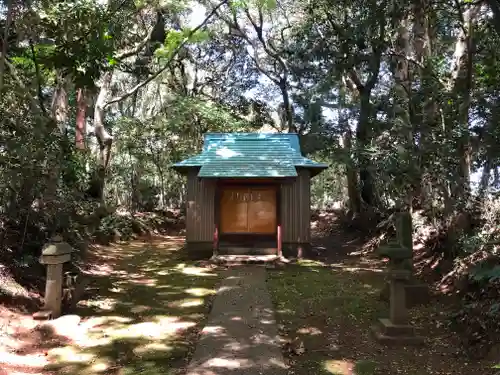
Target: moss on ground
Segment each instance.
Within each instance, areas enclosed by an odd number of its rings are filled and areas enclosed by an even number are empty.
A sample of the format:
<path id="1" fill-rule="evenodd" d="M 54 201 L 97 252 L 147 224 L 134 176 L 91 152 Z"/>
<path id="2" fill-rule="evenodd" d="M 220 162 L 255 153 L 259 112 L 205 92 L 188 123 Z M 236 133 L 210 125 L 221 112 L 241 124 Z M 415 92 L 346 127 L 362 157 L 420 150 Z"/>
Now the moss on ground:
<path id="1" fill-rule="evenodd" d="M 434 302 L 431 306 L 415 308 L 411 312 L 412 322 L 423 330 L 422 334 L 428 339 L 424 348 L 408 347 L 386 347 L 377 343 L 371 335 L 370 327 L 379 317 L 386 316 L 388 308 L 379 298 L 379 293 L 384 283 L 383 269 L 379 269 L 377 264 L 367 259 L 357 258 L 330 265 L 308 260 L 304 260 L 295 265 L 290 265 L 281 271 L 273 270 L 268 272 L 268 284 L 277 312 L 277 318 L 281 334 L 285 341 L 284 352 L 290 367 L 289 374 L 300 375 L 394 375 L 435 375 L 492 374 L 491 363 L 471 361 L 457 353 L 457 347 L 452 335 L 445 328 L 443 307 Z M 305 351 L 293 349 L 296 342 L 304 344 Z"/>

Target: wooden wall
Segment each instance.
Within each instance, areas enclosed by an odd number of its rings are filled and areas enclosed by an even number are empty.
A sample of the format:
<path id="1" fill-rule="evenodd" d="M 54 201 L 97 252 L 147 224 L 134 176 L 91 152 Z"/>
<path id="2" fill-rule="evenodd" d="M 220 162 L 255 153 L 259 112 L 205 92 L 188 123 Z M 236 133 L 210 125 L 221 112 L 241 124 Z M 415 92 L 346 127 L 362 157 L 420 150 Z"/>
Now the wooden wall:
<path id="1" fill-rule="evenodd" d="M 283 242 L 291 244 L 305 244 L 310 242 L 310 172 L 305 169 L 299 169 L 297 179 L 292 182 L 286 182 L 281 185 L 281 198 L 280 211 L 283 234 Z M 187 242 L 193 243 L 197 242 L 204 243 L 212 243 L 214 230 L 215 206 L 216 180 L 199 179 L 197 176 L 198 171 L 194 169 L 188 173 L 187 190 L 186 235 Z"/>
<path id="2" fill-rule="evenodd" d="M 215 188 L 216 184 L 215 180 L 199 179 L 197 176 L 198 171 L 194 169 L 188 173 L 187 190 L 186 230 L 186 238 L 187 242 L 208 242 L 212 243 L 214 232 L 214 212 Z"/>
<path id="3" fill-rule="evenodd" d="M 300 244 L 309 243 L 311 238 L 310 232 L 310 172 L 305 169 L 298 169 L 298 177 L 293 183 L 284 183 L 281 188 L 281 218 L 283 234 L 283 243 Z"/>

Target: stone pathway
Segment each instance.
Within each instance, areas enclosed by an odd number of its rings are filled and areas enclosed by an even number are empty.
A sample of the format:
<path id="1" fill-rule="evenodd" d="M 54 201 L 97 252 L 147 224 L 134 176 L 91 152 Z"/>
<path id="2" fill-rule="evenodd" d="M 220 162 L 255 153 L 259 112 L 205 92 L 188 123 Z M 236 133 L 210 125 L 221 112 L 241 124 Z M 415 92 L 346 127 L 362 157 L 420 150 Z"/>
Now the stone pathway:
<path id="1" fill-rule="evenodd" d="M 223 280 L 218 290 L 207 324 L 203 330 L 192 360 L 187 371 L 187 375 L 282 375 L 286 373 L 286 369 L 278 340 L 278 332 L 274 315 L 274 311 L 266 284 L 266 271 L 264 267 L 255 265 L 238 267 L 230 269 L 223 275 Z"/>

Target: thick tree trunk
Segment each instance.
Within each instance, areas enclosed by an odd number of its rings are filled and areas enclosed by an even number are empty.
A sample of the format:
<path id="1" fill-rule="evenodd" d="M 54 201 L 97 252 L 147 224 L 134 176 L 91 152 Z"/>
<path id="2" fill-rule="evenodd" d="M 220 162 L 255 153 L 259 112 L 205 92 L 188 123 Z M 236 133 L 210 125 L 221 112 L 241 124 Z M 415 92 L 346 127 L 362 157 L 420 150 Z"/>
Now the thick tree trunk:
<path id="1" fill-rule="evenodd" d="M 57 71 L 57 78 L 56 87 L 52 98 L 51 111 L 52 118 L 55 119 L 55 123 L 58 128 L 60 137 L 66 137 L 66 128 L 68 121 L 69 110 L 68 99 L 68 92 L 69 80 L 67 76 L 63 76 L 61 72 Z M 54 158 L 48 161 L 48 172 L 47 187 L 44 195 L 43 200 L 46 205 L 50 205 L 57 197 L 57 190 L 59 186 L 59 181 L 61 170 L 61 163 L 64 156 L 63 151 L 58 142 L 57 150 L 54 154 L 49 154 Z M 54 130 L 52 127 L 48 131 Z M 56 137 L 56 143 L 58 140 Z"/>
<path id="2" fill-rule="evenodd" d="M 110 161 L 113 138 L 107 131 L 104 126 L 106 100 L 110 92 L 110 88 L 112 76 L 112 72 L 106 72 L 103 77 L 101 86 L 96 100 L 94 112 L 94 118 L 93 122 L 94 130 L 99 146 L 97 169 L 94 173 L 91 185 L 95 187 L 98 199 L 102 201 L 105 199 L 104 194 L 106 172 Z"/>
<path id="3" fill-rule="evenodd" d="M 361 210 L 359 186 L 357 176 L 357 172 L 354 166 L 351 158 L 352 150 L 352 132 L 348 125 L 345 129 L 343 140 L 344 145 L 344 151 L 348 156 L 348 160 L 346 163 L 346 173 L 347 187 L 349 203 L 349 207 L 351 211 L 354 215 L 359 214 Z"/>
<path id="4" fill-rule="evenodd" d="M 471 7 L 463 13 L 463 22 L 456 40 L 451 84 L 452 94 L 456 99 L 458 116 L 456 124 L 460 131 L 457 148 L 458 166 L 457 180 L 453 183 L 452 194 L 456 207 L 461 211 L 465 206 L 468 200 L 470 191 L 470 170 L 471 166 L 469 124 L 469 112 L 471 101 L 472 77 L 474 48 L 472 35 L 473 29 L 479 13 L 481 5 L 476 5 Z"/>
<path id="5" fill-rule="evenodd" d="M 408 185 L 403 189 L 406 193 L 401 199 L 400 205 L 402 210 L 411 212 L 413 201 L 413 195 L 416 183 L 419 179 L 417 174 L 418 168 L 415 164 L 414 142 L 412 118 L 410 103 L 411 99 L 411 84 L 409 64 L 407 57 L 410 55 L 409 30 L 407 16 L 397 22 L 398 23 L 395 47 L 397 56 L 394 60 L 393 68 L 393 72 L 396 84 L 395 89 L 395 113 L 396 119 L 395 123 L 399 125 L 397 130 L 400 135 L 400 140 L 403 152 L 399 156 L 405 171 L 401 182 Z"/>
<path id="6" fill-rule="evenodd" d="M 371 169 L 371 162 L 365 150 L 370 146 L 372 137 L 372 130 L 371 117 L 372 106 L 370 102 L 371 90 L 363 89 L 360 93 L 360 114 L 356 131 L 356 139 L 358 147 L 362 150 L 359 155 L 359 177 L 361 198 L 368 206 L 376 206 L 378 201 L 376 197 L 374 180 Z"/>
<path id="7" fill-rule="evenodd" d="M 290 133 L 297 133 L 298 130 L 294 123 L 293 114 L 293 110 L 290 98 L 288 91 L 286 79 L 281 79 L 279 85 L 282 96 L 283 101 L 282 105 L 283 105 L 282 127 L 282 129 L 286 129 Z"/>
<path id="8" fill-rule="evenodd" d="M 435 134 L 439 129 L 439 115 L 438 98 L 440 93 L 434 88 L 437 88 L 433 65 L 431 60 L 432 54 L 431 26 L 430 21 L 432 9 L 428 0 L 414 0 L 412 9 L 414 18 L 413 25 L 413 47 L 415 54 L 415 59 L 418 64 L 418 73 L 421 84 L 421 94 L 423 98 L 423 103 L 421 109 L 421 120 L 418 124 L 414 124 L 414 128 L 420 133 L 419 150 L 419 160 L 421 171 L 416 178 L 416 197 L 423 207 L 432 208 L 434 204 L 433 198 L 436 194 L 435 187 L 439 182 L 433 180 L 432 166 L 432 162 L 436 157 L 434 153 L 436 149 L 434 139 Z"/>

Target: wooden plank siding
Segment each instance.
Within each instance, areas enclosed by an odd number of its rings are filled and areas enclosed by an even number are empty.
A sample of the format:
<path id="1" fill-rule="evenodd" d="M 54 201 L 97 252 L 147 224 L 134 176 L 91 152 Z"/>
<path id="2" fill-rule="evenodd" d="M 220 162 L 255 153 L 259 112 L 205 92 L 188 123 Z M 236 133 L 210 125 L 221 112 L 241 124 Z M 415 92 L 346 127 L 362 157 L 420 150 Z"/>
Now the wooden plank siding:
<path id="1" fill-rule="evenodd" d="M 205 242 L 212 243 L 214 234 L 214 223 L 215 211 L 214 202 L 215 200 L 216 184 L 215 180 L 209 179 L 201 179 L 197 177 L 198 170 L 194 169 L 188 173 L 187 184 L 187 199 L 186 222 L 186 242 Z"/>
<path id="2" fill-rule="evenodd" d="M 283 243 L 296 244 L 305 244 L 310 242 L 311 237 L 310 232 L 310 172 L 305 169 L 297 169 L 298 175 L 296 180 L 290 183 L 283 184 L 281 188 L 281 216 L 283 239 Z"/>
<path id="3" fill-rule="evenodd" d="M 282 228 L 283 242 L 287 244 L 306 244 L 310 242 L 310 172 L 306 169 L 297 169 L 298 177 L 290 181 L 281 183 L 279 208 Z M 194 168 L 188 173 L 187 180 L 186 241 L 190 243 L 205 243 L 209 246 L 213 240 L 215 223 L 216 179 L 201 179 L 197 177 L 198 170 Z"/>

